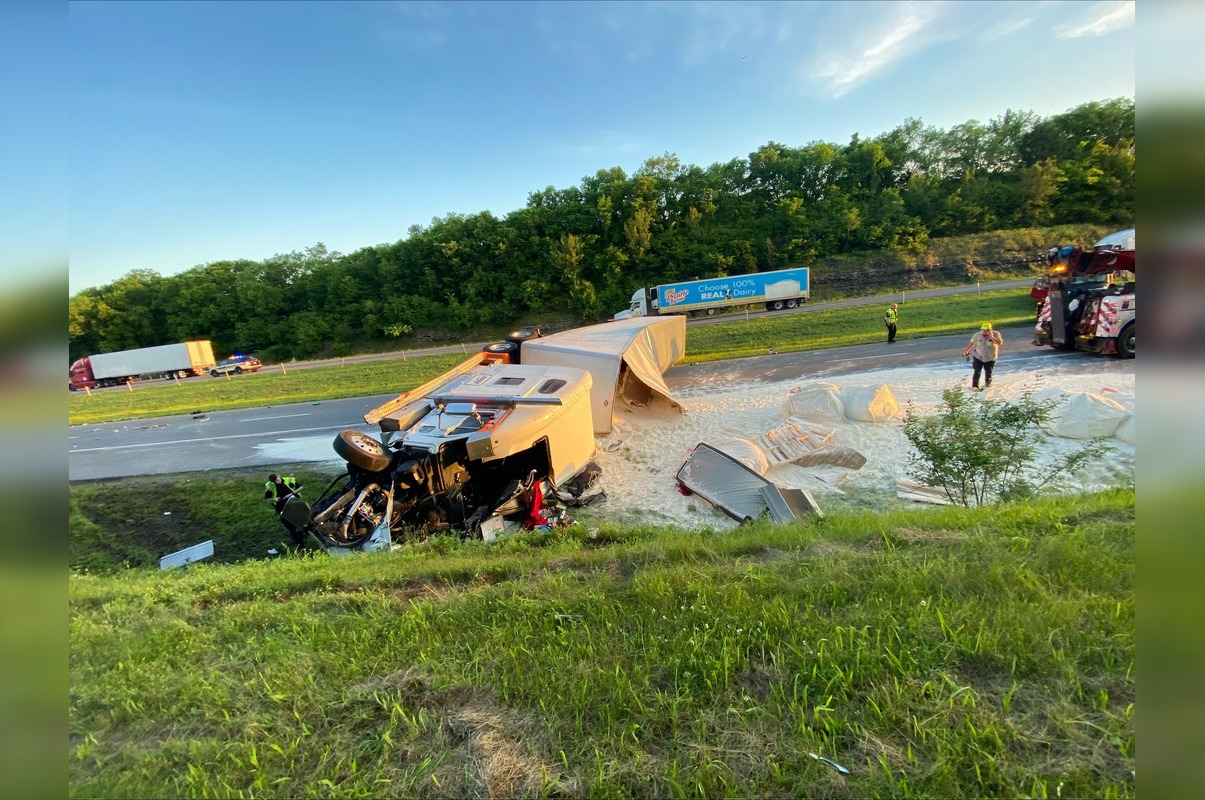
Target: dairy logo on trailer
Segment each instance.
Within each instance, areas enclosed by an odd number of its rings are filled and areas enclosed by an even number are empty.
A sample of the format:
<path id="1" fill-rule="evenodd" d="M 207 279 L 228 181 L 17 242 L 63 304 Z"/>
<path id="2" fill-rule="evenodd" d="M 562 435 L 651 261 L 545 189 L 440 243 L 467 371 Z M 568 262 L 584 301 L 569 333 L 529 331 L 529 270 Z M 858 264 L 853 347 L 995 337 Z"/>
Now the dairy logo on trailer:
<path id="1" fill-rule="evenodd" d="M 686 299 L 689 293 L 690 292 L 684 289 L 682 290 L 668 290 L 665 295 L 667 304 L 671 305 L 679 303 Z"/>

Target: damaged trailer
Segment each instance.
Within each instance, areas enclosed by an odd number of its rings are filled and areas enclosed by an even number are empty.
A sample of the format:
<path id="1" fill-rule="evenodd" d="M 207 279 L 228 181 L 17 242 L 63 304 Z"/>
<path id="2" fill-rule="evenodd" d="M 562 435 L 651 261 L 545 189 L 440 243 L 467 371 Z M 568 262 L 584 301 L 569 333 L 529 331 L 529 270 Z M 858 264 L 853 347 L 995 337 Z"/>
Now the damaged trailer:
<path id="1" fill-rule="evenodd" d="M 452 530 L 464 536 L 479 535 L 484 522 L 492 529 L 502 517 L 536 519 L 542 496 L 554 495 L 591 466 L 595 434 L 610 431 L 616 402 L 645 406 L 654 395 L 675 405 L 661 374 L 685 353 L 685 326 L 680 317 L 632 320 L 630 325 L 605 324 L 540 338 L 530 330 L 513 333 L 504 347 L 492 345 L 438 377 L 367 413 L 364 422 L 380 427 L 381 437 L 346 429 L 333 442 L 334 449 L 347 463 L 347 470 L 329 484 L 312 506 L 291 497 L 281 514 L 285 521 L 306 532 L 324 549 L 333 553 L 387 548 L 393 542 Z"/>
<path id="2" fill-rule="evenodd" d="M 680 404 L 674 399 L 663 378 L 664 372 L 685 355 L 686 324 L 683 315 L 620 320 L 579 328 L 525 341 L 522 346 L 522 363 L 581 367 L 589 371 L 592 377 L 591 402 L 595 433 L 601 435 L 611 432 L 616 403 L 621 402 L 631 406 L 645 406 L 658 399 L 680 410 Z"/>

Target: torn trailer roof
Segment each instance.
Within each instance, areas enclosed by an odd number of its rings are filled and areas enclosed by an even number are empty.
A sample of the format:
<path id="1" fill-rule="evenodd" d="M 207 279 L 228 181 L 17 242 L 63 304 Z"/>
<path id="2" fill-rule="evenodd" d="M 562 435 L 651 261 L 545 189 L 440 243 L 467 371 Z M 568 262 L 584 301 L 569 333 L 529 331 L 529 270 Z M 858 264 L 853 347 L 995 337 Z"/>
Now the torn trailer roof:
<path id="1" fill-rule="evenodd" d="M 663 317 L 643 317 L 613 321 L 552 334 L 522 342 L 522 364 L 575 367 L 588 370 L 592 375 L 591 404 L 595 434 L 605 434 L 611 432 L 614 407 L 619 400 L 638 405 L 648 405 L 653 398 L 659 398 L 680 409 L 680 405 L 672 395 L 663 377 L 665 371 L 685 356 L 686 326 L 684 315 L 672 315 Z"/>

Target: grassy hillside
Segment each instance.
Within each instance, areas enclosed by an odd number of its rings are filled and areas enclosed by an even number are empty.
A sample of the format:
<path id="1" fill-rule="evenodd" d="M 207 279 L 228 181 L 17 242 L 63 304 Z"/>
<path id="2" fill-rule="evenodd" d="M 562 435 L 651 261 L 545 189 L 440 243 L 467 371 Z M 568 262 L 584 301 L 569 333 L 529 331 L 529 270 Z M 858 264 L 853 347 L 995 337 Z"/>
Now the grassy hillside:
<path id="1" fill-rule="evenodd" d="M 1134 793 L 1134 495 L 1129 490 L 978 510 L 940 508 L 886 514 L 849 513 L 798 526 L 754 525 L 723 533 L 593 528 L 466 545 L 442 536 L 392 554 L 283 559 L 70 577 L 69 776 L 72 796 L 234 796 L 431 797 L 760 795 L 785 797 L 1130 796 Z M 850 771 L 845 776 L 811 754 L 831 759 Z"/>
<path id="2" fill-rule="evenodd" d="M 204 378 L 141 387 L 135 392 L 111 391 L 87 395 L 76 392 L 69 397 L 69 424 L 87 424 L 113 420 L 184 414 L 199 410 L 211 411 L 399 392 L 415 387 L 464 359 L 463 355 L 444 355 L 294 370 L 283 373 L 278 366 L 228 380 Z M 690 328 L 684 363 L 715 360 L 765 353 L 770 345 L 781 353 L 879 341 L 883 337 L 882 309 L 870 306 L 756 318 Z M 998 325 L 1021 324 L 1033 318 L 1033 302 L 1025 291 L 1013 290 L 910 301 L 901 306 L 900 339 L 972 331 L 985 319 Z"/>

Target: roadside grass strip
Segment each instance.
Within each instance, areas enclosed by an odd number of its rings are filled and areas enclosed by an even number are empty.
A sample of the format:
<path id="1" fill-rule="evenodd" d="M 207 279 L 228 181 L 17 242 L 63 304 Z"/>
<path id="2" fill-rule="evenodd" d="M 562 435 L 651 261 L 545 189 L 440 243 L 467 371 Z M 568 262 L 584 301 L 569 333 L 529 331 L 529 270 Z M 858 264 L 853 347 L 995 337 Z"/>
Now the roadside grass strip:
<path id="1" fill-rule="evenodd" d="M 292 557 L 228 565 L 198 563 L 169 573 L 137 568 L 112 575 L 72 574 L 69 580 L 69 794 L 80 797 L 203 796 L 456 797 L 470 796 L 1127 797 L 1135 794 L 1134 493 L 1117 491 L 972 510 L 956 508 L 834 514 L 817 523 L 782 526 L 760 523 L 725 532 L 579 526 L 482 543 L 435 537 L 387 555 Z"/>

